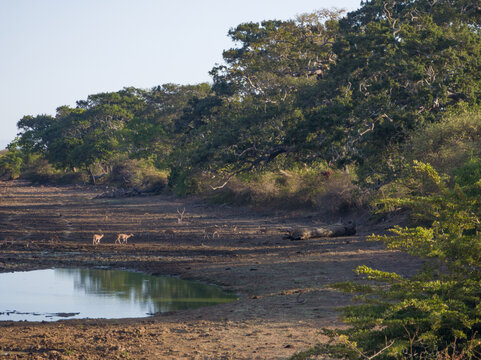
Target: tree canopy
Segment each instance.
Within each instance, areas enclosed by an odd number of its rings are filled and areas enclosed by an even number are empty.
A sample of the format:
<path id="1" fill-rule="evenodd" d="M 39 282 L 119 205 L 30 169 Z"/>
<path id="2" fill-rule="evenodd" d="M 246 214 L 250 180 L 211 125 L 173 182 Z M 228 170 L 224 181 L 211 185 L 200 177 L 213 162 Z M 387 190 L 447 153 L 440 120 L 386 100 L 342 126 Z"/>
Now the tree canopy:
<path id="1" fill-rule="evenodd" d="M 43 153 L 50 162 L 61 168 L 89 168 L 94 163 L 107 167 L 112 158 L 121 154 L 136 158 L 150 159 L 159 167 L 170 169 L 172 182 L 196 172 L 209 172 L 224 182 L 237 173 L 260 169 L 282 158 L 305 163 L 322 160 L 340 168 L 350 163 L 362 164 L 394 144 L 404 141 L 406 134 L 426 123 L 440 121 L 453 110 L 479 108 L 481 95 L 481 38 L 479 21 L 481 10 L 478 1 L 418 0 L 364 1 L 359 9 L 344 16 L 341 10 L 321 10 L 285 21 L 272 20 L 239 24 L 228 32 L 235 46 L 223 52 L 224 64 L 216 65 L 211 72 L 213 84 L 185 85 L 166 84 L 149 89 L 126 88 L 118 92 L 96 94 L 77 102 L 77 107 L 60 106 L 55 116 L 41 115 L 24 117 L 19 121 L 20 137 L 19 145 L 26 151 Z"/>

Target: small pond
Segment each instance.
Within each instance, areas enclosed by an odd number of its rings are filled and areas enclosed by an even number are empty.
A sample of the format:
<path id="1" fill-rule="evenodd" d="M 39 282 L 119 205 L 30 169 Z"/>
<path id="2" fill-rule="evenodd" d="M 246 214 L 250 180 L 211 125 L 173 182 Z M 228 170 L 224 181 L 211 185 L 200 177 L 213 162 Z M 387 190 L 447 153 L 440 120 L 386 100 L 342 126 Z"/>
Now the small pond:
<path id="1" fill-rule="evenodd" d="M 120 318 L 145 317 L 155 313 L 194 308 L 233 301 L 237 298 L 233 294 L 225 293 L 218 287 L 171 277 L 151 276 L 135 272 L 98 269 L 49 269 L 33 271 L 8 273 L 0 273 L 0 320 L 55 321 L 61 319 L 100 318 Z"/>

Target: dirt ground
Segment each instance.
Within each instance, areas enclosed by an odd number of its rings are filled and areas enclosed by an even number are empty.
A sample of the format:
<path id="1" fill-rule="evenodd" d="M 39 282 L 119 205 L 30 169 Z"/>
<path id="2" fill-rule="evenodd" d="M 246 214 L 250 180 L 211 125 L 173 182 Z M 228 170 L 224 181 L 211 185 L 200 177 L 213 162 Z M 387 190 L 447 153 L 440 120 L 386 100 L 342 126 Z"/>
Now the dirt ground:
<path id="1" fill-rule="evenodd" d="M 350 303 L 349 297 L 327 288 L 328 283 L 356 279 L 352 269 L 364 264 L 409 275 L 419 262 L 401 253 L 385 250 L 381 244 L 366 241 L 365 236 L 388 228 L 388 223 L 371 224 L 365 219 L 359 219 L 358 234 L 350 237 L 293 241 L 283 239 L 284 230 L 296 226 L 313 226 L 332 221 L 313 212 L 254 211 L 246 207 L 213 206 L 196 199 L 182 199 L 166 196 L 137 197 L 114 199 L 94 199 L 103 190 L 85 187 L 30 186 L 22 181 L 0 182 L 0 272 L 58 267 L 105 267 L 141 271 L 146 273 L 171 275 L 217 284 L 238 294 L 239 299 L 231 303 L 135 319 L 106 319 L 66 320 L 55 322 L 22 322 L 0 321 L 0 359 L 285 359 L 324 340 L 319 334 L 319 328 L 342 326 L 335 308 Z M 117 233 L 135 233 L 127 245 L 114 245 Z M 203 231 L 210 227 L 217 227 L 220 236 L 206 238 Z M 100 232 L 106 234 L 99 245 L 92 245 L 92 235 Z M 178 211 L 185 209 L 183 220 L 179 222 Z"/>

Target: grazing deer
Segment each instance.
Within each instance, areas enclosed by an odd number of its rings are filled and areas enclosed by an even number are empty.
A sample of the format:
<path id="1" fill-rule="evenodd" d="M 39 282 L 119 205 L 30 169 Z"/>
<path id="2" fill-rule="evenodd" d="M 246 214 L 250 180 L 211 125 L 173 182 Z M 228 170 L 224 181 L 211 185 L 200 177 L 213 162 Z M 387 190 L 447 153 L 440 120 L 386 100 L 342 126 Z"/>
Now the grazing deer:
<path id="1" fill-rule="evenodd" d="M 204 240 L 205 238 L 209 239 L 211 237 L 213 240 L 217 234 L 218 239 L 220 236 L 219 230 L 217 226 L 211 226 L 213 227 L 208 227 L 204 229 Z"/>
<path id="2" fill-rule="evenodd" d="M 134 234 L 118 234 L 116 240 L 115 239 L 115 244 L 127 244 L 127 242 L 130 237 L 134 236 Z"/>
<path id="3" fill-rule="evenodd" d="M 182 223 L 185 211 L 185 206 L 182 212 L 182 214 L 179 210 L 178 208 L 177 210 L 178 216 L 177 220 L 178 224 L 181 224 Z"/>
<path id="4" fill-rule="evenodd" d="M 100 244 L 100 240 L 104 237 L 104 234 L 94 234 L 93 237 L 93 245 Z"/>

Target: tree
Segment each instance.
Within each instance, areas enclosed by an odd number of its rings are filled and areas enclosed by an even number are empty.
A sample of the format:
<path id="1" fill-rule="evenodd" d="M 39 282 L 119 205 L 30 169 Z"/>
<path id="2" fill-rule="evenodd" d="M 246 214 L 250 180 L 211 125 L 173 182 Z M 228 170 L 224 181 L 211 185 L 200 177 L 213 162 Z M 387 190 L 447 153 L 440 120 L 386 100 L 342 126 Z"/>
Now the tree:
<path id="1" fill-rule="evenodd" d="M 402 141 L 407 131 L 417 128 L 426 122 L 438 121 L 450 109 L 462 106 L 478 106 L 481 92 L 481 67 L 479 61 L 481 54 L 481 39 L 479 29 L 480 4 L 475 1 L 406 1 L 392 0 L 386 1 L 374 0 L 365 2 L 359 10 L 350 13 L 339 22 L 341 34 L 332 49 L 337 59 L 326 76 L 313 86 L 300 93 L 300 102 L 311 108 L 306 109 L 306 121 L 300 124 L 299 134 L 304 133 L 306 146 L 319 152 L 326 158 L 341 164 L 353 161 L 361 163 L 371 156 L 382 151 L 390 144 Z"/>
<path id="2" fill-rule="evenodd" d="M 254 95 L 268 103 L 278 103 L 285 100 L 310 78 L 322 77 L 335 60 L 335 56 L 331 50 L 331 45 L 338 35 L 337 22 L 343 11 L 332 10 L 321 10 L 313 13 L 300 15 L 294 20 L 283 21 L 275 20 L 263 21 L 259 23 L 244 23 L 229 31 L 229 35 L 234 43 L 239 44 L 238 47 L 224 51 L 223 56 L 226 65 L 217 66 L 211 71 L 214 81 L 214 91 L 242 97 Z"/>
<path id="3" fill-rule="evenodd" d="M 158 167 L 168 167 L 168 158 L 173 149 L 179 141 L 179 137 L 182 132 L 188 132 L 189 124 L 183 122 L 182 118 L 185 110 L 191 101 L 200 101 L 210 94 L 211 89 L 209 84 L 204 83 L 196 85 L 187 85 L 165 84 L 140 93 L 142 100 L 142 107 L 139 111 L 135 111 L 132 118 L 127 127 L 128 136 L 133 148 L 132 156 L 139 158 L 152 158 Z"/>
<path id="4" fill-rule="evenodd" d="M 64 106 L 58 108 L 55 118 L 43 115 L 34 117 L 28 116 L 21 119 L 17 124 L 21 131 L 19 144 L 27 151 L 43 153 L 48 161 L 60 168 L 85 168 L 89 173 L 94 184 L 95 180 L 91 165 L 98 164 L 105 167 L 114 156 L 121 151 L 126 151 L 120 145 L 123 139 L 122 132 L 128 122 L 132 117 L 132 112 L 139 104 L 136 93 L 130 88 L 116 93 L 104 93 L 89 96 L 87 100 L 78 102 L 76 108 Z"/>
<path id="5" fill-rule="evenodd" d="M 303 119 L 302 110 L 297 107 L 296 94 L 305 85 L 314 83 L 325 74 L 335 59 L 331 46 L 337 34 L 337 20 L 342 11 L 321 11 L 300 16 L 296 20 L 284 21 L 271 20 L 258 23 L 244 23 L 229 31 L 229 35 L 238 46 L 224 52 L 225 65 L 217 66 L 211 71 L 214 81 L 212 94 L 206 98 L 190 102 L 177 128 L 190 134 L 184 138 L 181 154 L 175 153 L 176 157 L 184 160 L 176 168 L 189 169 L 202 169 L 222 178 L 222 183 L 238 173 L 262 168 L 273 161 L 281 154 L 298 154 L 303 151 L 292 135 L 297 123 Z"/>
<path id="6" fill-rule="evenodd" d="M 26 116 L 22 117 L 17 124 L 17 128 L 21 131 L 21 135 L 18 140 L 18 144 L 27 152 L 42 152 L 47 150 L 49 139 L 48 131 L 51 130 L 54 125 L 56 120 L 52 116 L 46 115 L 38 115 L 36 116 Z"/>

